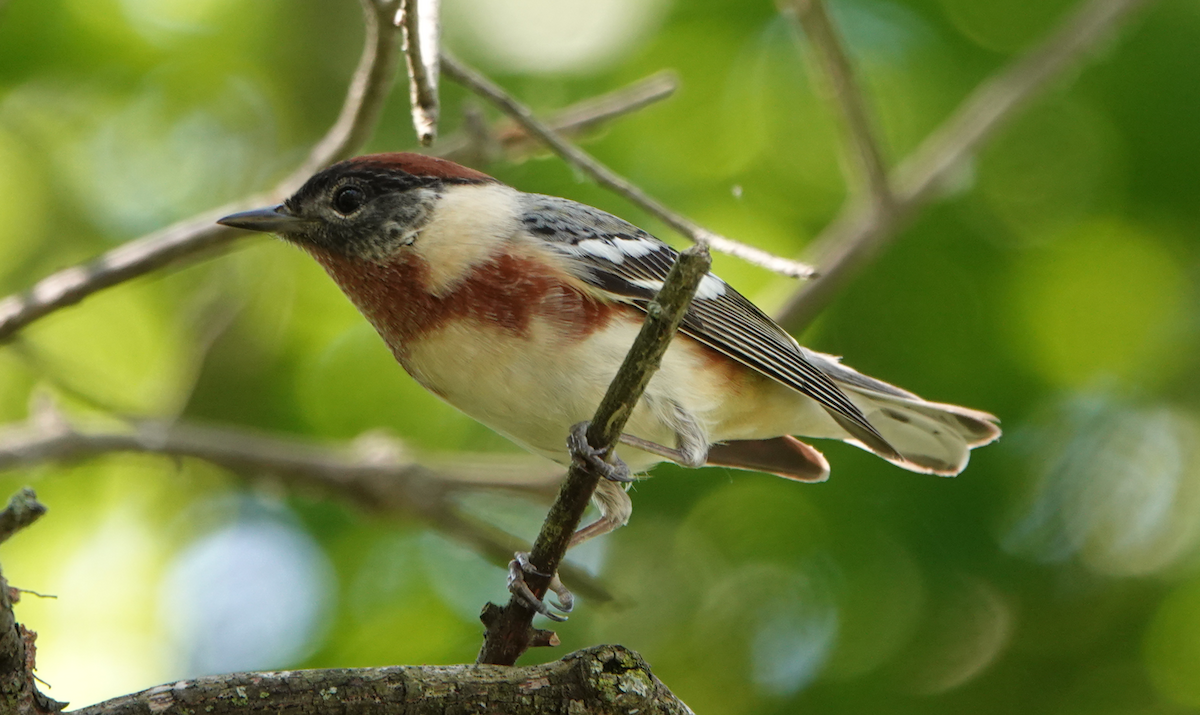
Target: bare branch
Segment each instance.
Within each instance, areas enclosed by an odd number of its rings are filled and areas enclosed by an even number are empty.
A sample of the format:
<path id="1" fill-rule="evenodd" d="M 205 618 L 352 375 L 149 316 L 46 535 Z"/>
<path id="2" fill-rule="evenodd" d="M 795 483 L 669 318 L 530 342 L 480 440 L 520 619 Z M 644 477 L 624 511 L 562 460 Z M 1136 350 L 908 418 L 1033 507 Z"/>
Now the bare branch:
<path id="1" fill-rule="evenodd" d="M 372 436 L 361 438 L 348 448 L 315 446 L 309 442 L 237 429 L 157 421 L 140 421 L 127 431 L 93 431 L 77 429 L 46 407 L 31 422 L 0 427 L 0 470 L 50 461 L 74 461 L 113 453 L 126 452 L 199 459 L 228 470 L 250 481 L 275 480 L 292 489 L 310 489 L 349 501 L 367 513 L 402 514 L 422 520 L 467 545 L 499 565 L 507 564 L 513 552 L 526 544 L 499 529 L 462 515 L 454 498 L 465 491 L 501 490 L 549 500 L 562 478 L 562 467 L 523 456 L 511 459 L 496 455 L 456 455 L 452 458 L 413 458 L 398 441 Z M 569 577 L 600 602 L 613 597 L 592 575 L 568 565 Z"/>
<path id="2" fill-rule="evenodd" d="M 1053 80 L 1080 63 L 1135 14 L 1154 0 L 1088 0 L 1076 8 L 1053 33 L 1024 55 L 978 86 L 959 106 L 891 175 L 894 203 L 893 210 L 884 214 L 871 204 L 851 201 L 815 242 L 821 276 L 800 289 L 778 315 L 778 320 L 795 332 L 807 327 L 838 291 L 880 252 L 914 213 L 932 199 L 945 181 Z"/>
<path id="3" fill-rule="evenodd" d="M 592 448 L 610 454 L 652 375 L 657 370 L 673 336 L 681 323 L 696 290 L 712 263 L 708 252 L 701 244 L 683 251 L 669 273 L 660 292 L 648 307 L 646 320 L 617 373 L 610 384 L 587 430 L 587 442 Z M 530 562 L 537 572 L 526 575 L 526 583 L 537 598 L 544 597 L 552 574 L 556 573 L 592 495 L 602 477 L 594 468 L 579 459 L 574 461 L 530 553 Z M 511 665 L 542 635 L 530 628 L 535 611 L 515 595 L 504 608 L 489 605 L 485 612 L 486 636 L 476 663 Z"/>
<path id="4" fill-rule="evenodd" d="M 585 100 L 555 113 L 546 123 L 563 136 L 576 137 L 593 130 L 605 123 L 648 106 L 672 95 L 678 88 L 678 81 L 672 72 L 660 72 L 607 94 Z M 507 120 L 487 132 L 491 141 L 513 161 L 528 154 L 543 145 L 520 125 L 511 120 Z M 471 135 L 481 133 L 477 130 L 449 136 L 438 142 L 433 154 L 457 161 L 472 160 L 488 160 L 487 152 L 479 152 L 480 137 Z"/>
<path id="5" fill-rule="evenodd" d="M 403 0 L 398 22 L 403 27 L 404 49 L 410 84 L 410 95 L 413 122 L 419 142 L 424 146 L 430 146 L 436 137 L 439 114 L 438 90 L 440 30 L 440 0 Z"/>
<path id="6" fill-rule="evenodd" d="M 477 665 L 429 666 L 394 666 L 375 668 L 311 670 L 229 674 L 174 682 L 73 711 L 76 715 L 143 715 L 147 713 L 193 712 L 220 715 L 287 712 L 302 715 L 333 712 L 361 715 L 431 715 L 436 713 L 501 712 L 517 715 L 599 715 L 619 712 L 652 715 L 691 715 L 692 711 L 655 677 L 641 655 L 619 646 L 594 646 L 549 663 L 517 668 Z"/>
<path id="7" fill-rule="evenodd" d="M 267 435 L 240 429 L 154 421 L 137 422 L 130 431 L 98 431 L 77 429 L 64 420 L 41 420 L 40 424 L 22 423 L 0 428 L 0 470 L 49 461 L 73 461 L 119 452 L 143 453 L 196 458 L 240 474 L 269 474 L 282 478 L 289 486 L 331 489 L 371 511 L 409 510 L 427 496 L 466 489 L 501 489 L 542 496 L 552 495 L 563 470 L 547 463 L 544 467 L 528 459 L 506 463 L 504 459 L 490 461 L 490 477 L 478 467 L 485 458 L 467 456 L 461 469 L 453 459 L 439 462 L 437 471 L 424 467 L 395 440 L 363 439 L 348 449 L 316 446 L 306 441 Z"/>
<path id="8" fill-rule="evenodd" d="M 603 186 L 627 198 L 694 242 L 736 257 L 784 275 L 801 278 L 811 277 L 814 273 L 811 267 L 796 261 L 777 256 L 710 231 L 673 211 L 569 141 L 545 123 L 537 119 L 531 110 L 486 77 L 443 52 L 442 63 L 447 76 L 488 100 L 519 123 L 529 134 L 541 140 L 565 161 L 579 168 Z"/>
<path id="9" fill-rule="evenodd" d="M 248 198 L 244 203 L 232 204 L 195 216 L 123 244 L 88 263 L 67 268 L 42 279 L 26 292 L 9 296 L 0 301 L 0 342 L 4 342 L 29 324 L 55 311 L 75 304 L 92 294 L 171 264 L 182 257 L 218 249 L 241 235 L 240 232 L 213 223 L 229 211 L 248 207 L 255 202 L 267 202 L 266 196 Z"/>
<path id="10" fill-rule="evenodd" d="M 858 192 L 870 198 L 883 212 L 889 208 L 892 200 L 885 163 L 875 127 L 866 105 L 866 97 L 857 79 L 847 51 L 829 15 L 823 0 L 782 0 L 781 5 L 798 22 L 814 47 L 830 89 L 840 108 L 845 125 L 849 163 L 857 167 L 862 176 Z"/>

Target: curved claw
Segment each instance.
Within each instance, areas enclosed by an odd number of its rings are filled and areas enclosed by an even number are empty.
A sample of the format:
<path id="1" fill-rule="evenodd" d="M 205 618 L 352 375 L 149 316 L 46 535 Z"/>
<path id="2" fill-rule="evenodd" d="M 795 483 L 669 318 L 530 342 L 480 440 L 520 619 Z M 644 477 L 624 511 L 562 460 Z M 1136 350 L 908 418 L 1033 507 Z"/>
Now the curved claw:
<path id="1" fill-rule="evenodd" d="M 620 483 L 628 483 L 634 481 L 629 468 L 623 461 L 609 450 L 598 450 L 592 447 L 587 440 L 586 433 L 590 423 L 586 421 L 572 425 L 567 442 L 568 448 L 572 458 L 596 470 L 606 479 Z"/>
<path id="2" fill-rule="evenodd" d="M 553 575 L 541 572 L 535 568 L 530 560 L 530 552 L 523 551 L 514 553 L 514 559 L 520 567 L 521 571 L 526 574 L 538 575 L 547 578 L 553 578 Z M 512 565 L 510 562 L 510 570 Z"/>
<path id="3" fill-rule="evenodd" d="M 555 593 L 556 599 L 553 604 L 556 609 L 563 613 L 570 613 L 574 607 L 574 596 L 562 583 L 555 574 L 550 583 L 550 589 Z"/>
<path id="4" fill-rule="evenodd" d="M 509 573 L 507 581 L 508 590 L 525 604 L 539 613 L 556 622 L 566 621 L 568 617 L 553 612 L 549 606 L 535 595 L 525 582 L 524 573 L 539 573 L 530 565 L 528 552 L 517 552 L 509 564 Z M 556 594 L 558 601 L 553 604 L 556 608 L 564 613 L 569 612 L 573 607 L 573 597 L 555 575 L 551 579 L 550 587 Z"/>

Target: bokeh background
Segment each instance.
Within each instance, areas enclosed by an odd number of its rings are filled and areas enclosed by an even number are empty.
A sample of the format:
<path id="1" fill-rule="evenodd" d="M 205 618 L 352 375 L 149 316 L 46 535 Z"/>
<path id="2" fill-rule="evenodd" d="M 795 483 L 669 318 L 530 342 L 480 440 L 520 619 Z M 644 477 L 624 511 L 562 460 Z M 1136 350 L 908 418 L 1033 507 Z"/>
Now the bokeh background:
<path id="1" fill-rule="evenodd" d="M 997 413 L 1007 433 L 955 480 L 909 474 L 843 444 L 821 444 L 834 468 L 831 481 L 814 487 L 732 470 L 661 468 L 635 488 L 633 522 L 580 557 L 618 597 L 619 604 L 587 603 L 559 631 L 563 647 L 526 656 L 544 660 L 598 642 L 619 642 L 645 654 L 659 676 L 698 712 L 1177 713 L 1200 711 L 1200 306 L 1197 302 L 1200 211 L 1200 4 L 1174 0 L 1154 4 L 1080 72 L 1063 78 L 970 163 L 953 184 L 800 338 L 808 345 L 928 397 Z M 504 597 L 502 569 L 417 521 L 364 515 L 344 504 L 262 487 L 196 461 L 118 455 L 0 473 L 0 492 L 32 484 L 52 512 L 0 552 L 10 582 L 57 598 L 24 597 L 17 616 L 38 633 L 38 667 L 53 697 L 80 705 L 182 677 L 244 669 L 472 662 L 480 642 L 479 606 Z M 297 163 L 335 117 L 362 43 L 361 12 L 351 0 L 10 0 L 0 3 L 0 288 L 4 294 L 172 221 L 269 185 Z M 798 255 L 844 200 L 836 116 L 806 65 L 804 42 L 767 0 L 446 0 L 446 43 L 544 113 L 669 67 L 683 83 L 676 97 L 612 124 L 587 144 L 601 159 L 702 224 L 784 255 Z M 513 447 L 419 390 L 317 267 L 297 251 L 262 237 L 207 261 L 122 285 L 37 323 L 0 351 L 0 420 L 24 421 L 33 395 L 50 396 L 70 418 L 118 425 L 117 415 L 142 415 L 244 426 L 328 442 L 384 429 L 418 450 L 511 452 Z M 1072 4 L 1067 0 L 833 0 L 831 8 L 853 51 L 893 161 L 910 151 L 974 86 L 1048 31 Z M 572 197 L 617 213 L 673 240 L 662 226 L 550 156 L 480 167 L 521 189 Z M 782 305 L 796 283 L 718 255 L 717 271 L 769 311 Z M 474 493 L 465 509 L 532 539 L 545 505 Z M 370 150 L 413 148 L 405 90 L 394 92 Z M 465 92 L 446 83 L 444 132 L 460 124 Z"/>

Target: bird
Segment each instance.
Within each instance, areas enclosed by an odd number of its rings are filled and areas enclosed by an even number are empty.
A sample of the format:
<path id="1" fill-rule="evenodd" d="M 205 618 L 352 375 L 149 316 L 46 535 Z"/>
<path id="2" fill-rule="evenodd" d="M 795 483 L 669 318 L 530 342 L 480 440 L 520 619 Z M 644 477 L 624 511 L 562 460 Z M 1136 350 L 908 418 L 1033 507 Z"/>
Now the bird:
<path id="1" fill-rule="evenodd" d="M 581 435 L 633 341 L 650 305 L 678 254 L 670 245 L 613 214 L 565 198 L 523 192 L 476 170 L 447 160 L 415 153 L 393 152 L 354 157 L 317 172 L 281 204 L 228 215 L 217 222 L 230 227 L 276 234 L 314 257 L 380 335 L 402 367 L 425 389 L 529 451 L 566 465 L 587 446 Z M 631 416 L 614 455 L 590 455 L 606 472 L 593 496 L 600 518 L 574 533 L 572 546 L 626 524 L 633 510 L 626 482 L 664 460 L 692 468 L 711 465 L 765 472 L 803 482 L 825 481 L 831 468 L 822 453 L 798 437 L 836 439 L 861 447 L 908 471 L 953 476 L 965 469 L 971 451 L 1000 437 L 999 420 L 987 412 L 931 401 L 851 369 L 836 357 L 809 350 L 729 284 L 710 272 L 702 279 L 676 336 Z M 570 610 L 570 593 L 556 581 L 560 610 Z"/>

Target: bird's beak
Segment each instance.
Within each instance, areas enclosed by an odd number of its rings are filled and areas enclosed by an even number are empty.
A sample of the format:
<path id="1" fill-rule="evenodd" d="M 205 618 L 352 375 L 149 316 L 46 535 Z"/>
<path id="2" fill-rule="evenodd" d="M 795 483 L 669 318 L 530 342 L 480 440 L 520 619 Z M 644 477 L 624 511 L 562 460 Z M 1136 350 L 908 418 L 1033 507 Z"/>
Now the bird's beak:
<path id="1" fill-rule="evenodd" d="M 219 219 L 216 223 L 232 227 L 254 231 L 284 234 L 294 231 L 309 223 L 309 220 L 292 215 L 284 205 L 256 209 L 232 214 Z"/>

